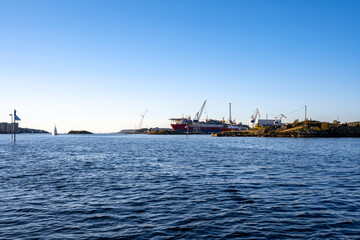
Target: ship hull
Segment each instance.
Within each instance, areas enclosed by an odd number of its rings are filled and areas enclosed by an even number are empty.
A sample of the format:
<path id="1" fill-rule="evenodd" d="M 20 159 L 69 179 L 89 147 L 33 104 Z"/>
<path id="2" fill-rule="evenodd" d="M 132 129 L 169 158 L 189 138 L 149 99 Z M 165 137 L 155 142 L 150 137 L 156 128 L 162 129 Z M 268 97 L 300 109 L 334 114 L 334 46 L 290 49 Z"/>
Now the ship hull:
<path id="1" fill-rule="evenodd" d="M 225 125 L 218 125 L 218 126 L 214 124 L 200 124 L 196 125 L 190 124 L 170 124 L 174 131 L 175 130 L 183 132 L 196 133 L 208 133 L 208 134 L 213 133 L 226 132 L 233 131 L 237 131 L 244 130 L 239 127 L 233 126 L 229 127 Z"/>

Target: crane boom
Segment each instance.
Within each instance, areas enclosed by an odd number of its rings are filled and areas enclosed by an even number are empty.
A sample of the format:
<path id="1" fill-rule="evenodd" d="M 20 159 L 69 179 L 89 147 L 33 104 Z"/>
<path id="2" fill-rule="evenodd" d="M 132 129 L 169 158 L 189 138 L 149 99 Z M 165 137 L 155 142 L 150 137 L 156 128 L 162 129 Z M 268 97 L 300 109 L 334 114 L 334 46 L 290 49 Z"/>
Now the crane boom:
<path id="1" fill-rule="evenodd" d="M 196 114 L 194 118 L 195 121 L 199 121 L 203 112 L 203 111 L 205 107 L 205 103 L 206 105 L 207 100 L 205 100 L 201 108 Z"/>
<path id="2" fill-rule="evenodd" d="M 144 113 L 145 114 L 140 114 L 141 118 L 140 117 L 139 129 L 141 129 L 144 117 L 148 111 L 147 109 Z"/>
<path id="3" fill-rule="evenodd" d="M 275 119 L 280 121 L 283 117 L 285 118 L 287 117 L 283 114 L 280 114 L 280 115 L 275 118 Z"/>
<path id="4" fill-rule="evenodd" d="M 278 115 L 280 116 L 275 117 L 275 123 L 276 125 L 280 123 L 282 118 L 284 117 L 285 118 L 287 117 L 283 114 Z"/>
<path id="5" fill-rule="evenodd" d="M 281 114 L 279 121 L 280 120 L 281 120 L 282 117 L 287 118 L 285 115 Z"/>

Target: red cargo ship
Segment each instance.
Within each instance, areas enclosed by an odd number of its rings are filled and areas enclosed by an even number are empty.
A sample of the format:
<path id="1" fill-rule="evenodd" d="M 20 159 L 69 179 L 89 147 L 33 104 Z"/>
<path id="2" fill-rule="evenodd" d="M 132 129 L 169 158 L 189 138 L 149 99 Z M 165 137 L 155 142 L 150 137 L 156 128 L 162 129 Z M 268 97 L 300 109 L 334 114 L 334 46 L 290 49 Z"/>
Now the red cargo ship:
<path id="1" fill-rule="evenodd" d="M 246 130 L 249 128 L 246 126 L 241 124 L 236 124 L 232 122 L 231 117 L 231 103 L 230 106 L 230 113 L 229 122 L 221 121 L 220 120 L 206 119 L 206 121 L 199 121 L 205 106 L 207 100 L 205 100 L 201 108 L 193 120 L 189 117 L 185 118 L 184 117 L 180 118 L 175 118 L 169 119 L 171 122 L 171 127 L 175 130 L 184 132 L 195 133 L 213 133 L 224 132 L 235 131 Z"/>
<path id="2" fill-rule="evenodd" d="M 171 118 L 173 119 L 169 119 L 172 121 L 171 126 L 174 130 L 183 131 L 181 132 L 198 133 L 215 133 L 222 132 L 237 131 L 249 129 L 246 126 L 240 124 L 236 125 L 223 122 L 224 121 L 208 119 L 204 122 L 196 121 L 194 121 L 188 118 Z"/>

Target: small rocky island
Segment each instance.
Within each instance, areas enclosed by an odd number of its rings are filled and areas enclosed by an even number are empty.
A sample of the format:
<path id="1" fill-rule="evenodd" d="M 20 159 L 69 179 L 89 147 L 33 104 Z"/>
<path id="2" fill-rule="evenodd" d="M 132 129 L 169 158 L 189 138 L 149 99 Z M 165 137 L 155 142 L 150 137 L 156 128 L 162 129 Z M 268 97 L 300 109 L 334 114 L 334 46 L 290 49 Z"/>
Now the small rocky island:
<path id="1" fill-rule="evenodd" d="M 132 129 L 122 130 L 118 133 L 125 134 L 141 134 L 158 135 L 181 135 L 186 134 L 185 132 L 177 131 L 173 130 L 169 128 L 161 128 L 155 127 L 157 128 L 150 128 Z"/>
<path id="2" fill-rule="evenodd" d="M 360 137 L 360 122 L 345 123 L 341 123 L 337 121 L 332 122 L 332 123 L 316 121 L 294 121 L 293 123 L 279 126 L 256 127 L 248 130 L 236 132 L 223 132 L 215 134 L 212 134 L 212 136 L 217 137 L 288 137 L 305 138 L 328 137 Z"/>
<path id="3" fill-rule="evenodd" d="M 85 130 L 72 130 L 67 133 L 69 134 L 94 134 L 90 132 Z"/>

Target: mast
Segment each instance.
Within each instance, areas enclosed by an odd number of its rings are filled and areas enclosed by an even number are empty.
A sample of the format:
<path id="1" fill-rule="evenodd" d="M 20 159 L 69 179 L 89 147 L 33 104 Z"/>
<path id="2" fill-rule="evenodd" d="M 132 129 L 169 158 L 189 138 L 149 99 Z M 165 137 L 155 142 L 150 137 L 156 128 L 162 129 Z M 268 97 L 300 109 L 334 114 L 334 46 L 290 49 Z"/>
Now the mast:
<path id="1" fill-rule="evenodd" d="M 9 114 L 10 117 L 11 115 L 10 128 L 10 132 L 9 130 L 11 137 L 11 141 L 13 141 L 12 125 L 13 123 L 13 114 Z"/>

